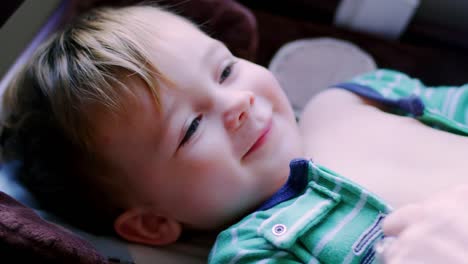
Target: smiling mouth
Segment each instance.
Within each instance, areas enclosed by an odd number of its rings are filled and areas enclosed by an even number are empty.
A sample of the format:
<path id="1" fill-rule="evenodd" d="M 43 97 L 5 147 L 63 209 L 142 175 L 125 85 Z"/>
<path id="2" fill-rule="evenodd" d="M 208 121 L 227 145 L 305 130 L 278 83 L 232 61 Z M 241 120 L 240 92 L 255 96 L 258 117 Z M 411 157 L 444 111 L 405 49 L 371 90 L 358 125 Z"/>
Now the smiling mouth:
<path id="1" fill-rule="evenodd" d="M 272 120 L 270 119 L 266 125 L 262 130 L 260 135 L 258 138 L 250 148 L 244 155 L 242 158 L 244 159 L 252 153 L 261 147 L 266 141 L 268 135 L 272 127 Z"/>

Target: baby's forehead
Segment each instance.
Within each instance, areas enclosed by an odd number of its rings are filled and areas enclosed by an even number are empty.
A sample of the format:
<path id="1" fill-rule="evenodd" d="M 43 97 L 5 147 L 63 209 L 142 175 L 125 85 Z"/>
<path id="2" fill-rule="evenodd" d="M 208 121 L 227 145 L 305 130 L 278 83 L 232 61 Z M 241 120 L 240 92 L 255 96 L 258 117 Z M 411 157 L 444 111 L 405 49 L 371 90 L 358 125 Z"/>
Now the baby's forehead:
<path id="1" fill-rule="evenodd" d="M 151 145 L 155 146 L 157 142 L 145 142 L 149 140 L 157 139 L 162 129 L 161 124 L 161 107 L 152 94 L 144 85 L 137 85 L 132 88 L 133 92 L 122 94 L 118 109 L 109 109 L 101 105 L 97 105 L 90 109 L 88 113 L 93 139 L 93 145 L 100 154 L 106 157 L 112 157 L 117 153 L 122 153 L 122 150 L 134 151 L 133 147 L 138 149 L 145 145 Z M 142 82 L 136 83 L 141 84 Z"/>
<path id="2" fill-rule="evenodd" d="M 133 9 L 133 15 L 136 19 L 135 26 L 144 28 L 144 34 L 136 35 L 136 40 L 148 65 L 145 65 L 135 73 L 125 71 L 113 76 L 120 82 L 124 84 L 122 89 L 117 87 L 117 107 L 109 109 L 102 105 L 96 104 L 88 114 L 91 118 L 92 128 L 95 134 L 102 135 L 97 138 L 110 138 L 104 134 L 112 130 L 120 130 L 113 132 L 117 137 L 121 128 L 127 124 L 132 124 L 136 127 L 141 124 L 145 111 L 151 108 L 156 113 L 161 114 L 164 110 L 164 101 L 161 97 L 161 89 L 177 90 L 179 83 L 178 77 L 182 74 L 183 67 L 188 60 L 181 50 L 172 46 L 180 47 L 189 44 L 185 42 L 193 36 L 194 40 L 202 44 L 196 45 L 201 49 L 205 48 L 205 43 L 211 43 L 215 41 L 203 33 L 193 24 L 185 19 L 167 12 L 152 8 Z M 183 45 L 173 45 L 175 41 L 184 41 Z M 181 63 L 175 63 L 181 58 Z M 193 52 L 197 53 L 198 49 Z"/>
<path id="3" fill-rule="evenodd" d="M 102 111 L 104 115 L 108 115 L 115 122 L 121 122 L 130 121 L 140 116 L 145 112 L 150 110 L 160 114 L 162 108 L 161 89 L 166 86 L 165 81 L 160 78 L 156 77 L 152 80 L 153 86 L 149 86 L 147 81 L 142 79 L 141 76 L 128 74 L 121 79 L 125 88 L 118 92 L 117 106 L 114 109 Z"/>
<path id="4" fill-rule="evenodd" d="M 189 31 L 202 32 L 194 23 L 189 20 L 185 18 L 163 10 L 155 8 L 144 8 L 142 9 L 136 9 L 133 15 L 139 22 L 134 25 L 140 27 L 146 27 L 146 29 L 152 32 L 158 39 L 164 38 L 165 35 L 177 34 L 181 31 Z"/>

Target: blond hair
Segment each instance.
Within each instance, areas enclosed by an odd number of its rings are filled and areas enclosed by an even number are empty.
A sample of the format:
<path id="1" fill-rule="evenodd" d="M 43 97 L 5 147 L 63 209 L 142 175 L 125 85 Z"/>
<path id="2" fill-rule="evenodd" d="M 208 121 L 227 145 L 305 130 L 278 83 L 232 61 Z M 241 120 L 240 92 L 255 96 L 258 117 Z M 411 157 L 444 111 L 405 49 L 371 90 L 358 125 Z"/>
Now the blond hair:
<path id="1" fill-rule="evenodd" d="M 100 196 L 99 201 L 109 208 L 109 218 L 115 217 L 116 203 L 109 193 L 106 202 L 101 193 L 105 186 L 94 186 L 104 182 L 86 168 L 88 164 L 77 164 L 76 160 L 92 162 L 92 113 L 88 108 L 97 106 L 109 112 L 118 112 L 122 107 L 124 98 L 134 95 L 131 87 L 126 85 L 125 78 L 129 76 L 142 79 L 160 106 L 158 91 L 161 82 L 170 83 L 149 60 L 148 50 L 154 49 L 149 41 L 158 31 L 147 22 L 141 12 L 152 12 L 155 20 L 161 20 L 174 15 L 158 7 L 145 5 L 119 8 L 102 8 L 94 10 L 82 16 L 44 43 L 8 87 L 3 97 L 2 138 L 2 156 L 12 159 L 21 159 L 24 164 L 23 182 L 48 206 L 59 214 L 69 216 L 70 220 L 79 221 L 75 217 L 78 213 L 84 215 L 75 207 L 80 205 L 82 210 L 94 203 L 98 203 L 94 199 Z M 89 205 L 83 199 L 84 191 L 74 190 L 80 186 L 87 189 Z M 106 213 L 102 208 L 95 208 L 94 213 Z M 75 206 L 72 213 L 66 207 Z"/>
<path id="2" fill-rule="evenodd" d="M 62 127 L 74 142 L 88 145 L 90 134 L 87 130 L 89 118 L 83 116 L 84 110 L 91 105 L 99 105 L 110 111 L 116 111 L 121 107 L 123 95 L 133 94 L 131 89 L 122 82 L 121 75 L 132 75 L 143 80 L 158 102 L 158 81 L 168 81 L 148 59 L 147 51 L 150 47 L 148 41 L 154 33 L 154 29 L 149 27 L 148 23 L 141 20 L 139 13 L 148 11 L 148 6 L 133 6 L 121 8 L 102 8 L 94 10 L 81 17 L 71 26 L 56 34 L 40 47 L 28 65 L 27 73 L 40 91 L 50 102 L 52 112 Z M 12 84 L 5 94 L 4 103 L 7 109 L 14 109 L 18 101 L 18 90 L 23 84 L 25 76 L 23 72 Z M 161 17 L 167 16 L 164 11 L 159 8 L 152 7 L 152 12 Z"/>

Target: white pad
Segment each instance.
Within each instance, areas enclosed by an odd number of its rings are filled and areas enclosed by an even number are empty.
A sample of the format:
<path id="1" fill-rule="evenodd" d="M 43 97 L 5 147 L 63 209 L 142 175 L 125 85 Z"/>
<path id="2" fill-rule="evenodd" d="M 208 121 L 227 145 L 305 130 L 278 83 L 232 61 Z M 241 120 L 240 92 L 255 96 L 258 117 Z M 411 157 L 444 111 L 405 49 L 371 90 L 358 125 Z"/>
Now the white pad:
<path id="1" fill-rule="evenodd" d="M 297 117 L 307 102 L 316 94 L 334 84 L 346 81 L 359 74 L 371 71 L 376 69 L 376 64 L 371 56 L 350 42 L 331 38 L 315 38 L 313 39 L 302 39 L 287 43 L 275 54 L 269 66 L 269 68 L 278 80 L 280 84 L 285 91 L 290 100 Z"/>

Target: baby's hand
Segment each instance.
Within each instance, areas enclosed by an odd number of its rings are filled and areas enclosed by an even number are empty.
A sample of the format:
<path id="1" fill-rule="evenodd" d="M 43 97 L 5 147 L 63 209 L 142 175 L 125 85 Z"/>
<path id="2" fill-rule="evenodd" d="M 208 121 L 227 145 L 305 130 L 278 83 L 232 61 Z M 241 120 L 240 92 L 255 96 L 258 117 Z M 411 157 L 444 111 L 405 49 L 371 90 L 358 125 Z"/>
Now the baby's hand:
<path id="1" fill-rule="evenodd" d="M 439 194 L 423 202 L 403 207 L 390 214 L 385 220 L 383 225 L 384 233 L 388 236 L 392 236 L 396 237 L 388 248 L 384 252 L 385 263 L 397 264 L 398 263 L 450 263 L 454 264 L 459 263 L 468 263 L 468 185 L 464 185 Z"/>

